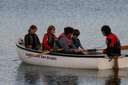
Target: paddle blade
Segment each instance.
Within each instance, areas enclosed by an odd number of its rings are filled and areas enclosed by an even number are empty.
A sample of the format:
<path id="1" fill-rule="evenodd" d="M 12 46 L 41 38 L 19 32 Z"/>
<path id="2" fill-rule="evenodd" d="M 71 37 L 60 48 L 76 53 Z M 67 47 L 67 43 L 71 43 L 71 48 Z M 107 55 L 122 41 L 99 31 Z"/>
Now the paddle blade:
<path id="1" fill-rule="evenodd" d="M 128 50 L 128 45 L 123 45 L 122 47 L 121 45 L 121 50 Z"/>

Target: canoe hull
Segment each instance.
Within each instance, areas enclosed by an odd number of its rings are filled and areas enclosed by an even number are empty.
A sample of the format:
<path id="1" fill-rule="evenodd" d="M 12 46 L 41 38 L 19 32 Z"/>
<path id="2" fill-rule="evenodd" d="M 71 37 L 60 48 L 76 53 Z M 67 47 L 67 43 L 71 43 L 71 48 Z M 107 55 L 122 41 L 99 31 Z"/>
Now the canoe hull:
<path id="1" fill-rule="evenodd" d="M 87 69 L 111 69 L 113 66 L 113 60 L 110 62 L 109 63 L 107 58 L 92 58 L 91 56 L 89 57 L 90 56 L 86 57 L 67 57 L 59 55 L 55 55 L 40 53 L 30 51 L 26 50 L 23 49 L 18 46 L 17 47 L 17 52 L 21 60 L 26 63 L 37 65 L 53 66 L 57 67 L 72 68 Z M 119 68 L 124 68 L 128 67 L 128 59 L 127 57 L 123 57 L 118 59 L 119 63 Z M 102 54 L 101 56 L 103 56 Z"/>

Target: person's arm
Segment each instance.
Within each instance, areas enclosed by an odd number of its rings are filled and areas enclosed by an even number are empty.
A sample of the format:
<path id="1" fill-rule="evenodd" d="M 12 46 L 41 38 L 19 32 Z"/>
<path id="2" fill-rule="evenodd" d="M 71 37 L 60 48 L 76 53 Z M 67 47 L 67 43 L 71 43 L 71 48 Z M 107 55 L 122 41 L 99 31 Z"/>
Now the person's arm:
<path id="1" fill-rule="evenodd" d="M 41 44 L 39 39 L 37 35 L 36 34 L 37 46 L 36 45 L 37 49 L 40 49 L 41 48 Z"/>
<path id="2" fill-rule="evenodd" d="M 80 48 L 84 49 L 79 39 L 78 40 L 78 41 Z"/>
<path id="3" fill-rule="evenodd" d="M 112 42 L 112 39 L 111 38 L 107 38 L 106 40 L 107 48 L 113 47 L 111 46 Z"/>
<path id="4" fill-rule="evenodd" d="M 26 49 L 27 48 L 32 48 L 30 36 L 29 38 L 29 35 L 25 35 L 24 40 Z"/>
<path id="5" fill-rule="evenodd" d="M 108 49 L 110 49 L 111 39 L 112 38 L 106 38 L 106 45 L 107 45 L 106 49 L 103 50 L 103 53 L 106 54 Z"/>

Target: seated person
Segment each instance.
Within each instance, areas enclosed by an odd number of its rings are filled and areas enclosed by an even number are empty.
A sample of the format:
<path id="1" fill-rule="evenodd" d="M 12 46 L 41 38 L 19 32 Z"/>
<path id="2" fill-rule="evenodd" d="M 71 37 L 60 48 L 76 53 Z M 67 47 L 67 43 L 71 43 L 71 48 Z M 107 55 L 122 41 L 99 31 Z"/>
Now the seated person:
<path id="1" fill-rule="evenodd" d="M 36 36 L 37 27 L 35 25 L 31 25 L 28 31 L 28 35 L 27 33 L 24 38 L 25 47 L 28 48 L 36 50 L 39 50 L 41 46 L 40 41 L 37 35 Z"/>
<path id="2" fill-rule="evenodd" d="M 57 39 L 58 38 L 54 35 L 55 31 L 55 27 L 52 25 L 50 25 L 47 30 L 47 33 L 45 33 L 42 41 L 42 46 L 43 50 L 47 50 L 52 51 L 54 46 L 54 44 Z"/>
<path id="3" fill-rule="evenodd" d="M 80 33 L 81 32 L 77 29 L 74 29 L 73 36 L 72 40 L 73 38 L 73 45 L 74 43 L 75 47 L 83 51 L 85 51 L 85 50 L 82 45 L 78 37 L 79 37 Z"/>
<path id="4" fill-rule="evenodd" d="M 59 45 L 59 47 L 63 48 L 63 52 L 66 53 L 82 53 L 81 50 L 77 49 L 73 43 L 72 38 L 73 33 L 74 29 L 71 27 L 68 27 L 64 28 L 64 33 L 61 34 L 58 39 Z"/>

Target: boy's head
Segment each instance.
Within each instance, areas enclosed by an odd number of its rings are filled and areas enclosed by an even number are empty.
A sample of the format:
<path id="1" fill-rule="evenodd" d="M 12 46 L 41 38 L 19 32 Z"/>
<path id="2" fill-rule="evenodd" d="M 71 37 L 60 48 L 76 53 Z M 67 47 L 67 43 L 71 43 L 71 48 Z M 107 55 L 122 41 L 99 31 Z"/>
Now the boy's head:
<path id="1" fill-rule="evenodd" d="M 64 33 L 67 37 L 69 35 L 70 36 L 74 35 L 73 34 L 74 29 L 71 27 L 65 27 L 64 29 Z"/>
<path id="2" fill-rule="evenodd" d="M 80 35 L 80 31 L 78 29 L 74 29 L 73 33 L 73 37 L 74 36 L 78 37 Z"/>
<path id="3" fill-rule="evenodd" d="M 111 34 L 111 28 L 107 25 L 105 25 L 101 27 L 101 30 L 104 36 L 108 36 L 106 35 Z"/>

